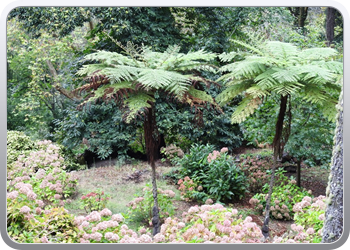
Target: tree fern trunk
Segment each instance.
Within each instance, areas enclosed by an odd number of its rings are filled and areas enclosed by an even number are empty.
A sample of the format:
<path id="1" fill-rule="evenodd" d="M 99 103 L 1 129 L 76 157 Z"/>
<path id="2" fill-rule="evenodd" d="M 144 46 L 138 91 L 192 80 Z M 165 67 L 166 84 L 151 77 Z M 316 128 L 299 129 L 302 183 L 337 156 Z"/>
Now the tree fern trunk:
<path id="1" fill-rule="evenodd" d="M 283 129 L 283 125 L 284 119 L 287 109 L 288 98 L 289 96 L 287 95 L 285 96 L 281 96 L 280 108 L 279 113 L 276 124 L 276 129 L 275 136 L 273 142 L 273 147 L 274 157 L 273 166 L 271 172 L 271 176 L 269 188 L 268 197 L 266 202 L 264 223 L 262 227 L 262 234 L 264 235 L 265 239 L 269 237 L 269 228 L 268 226 L 269 222 L 270 208 L 271 198 L 273 190 L 274 180 L 275 176 L 275 172 L 277 164 L 277 159 L 281 157 L 283 152 L 284 144 L 286 141 L 282 144 L 281 142 Z"/>
<path id="2" fill-rule="evenodd" d="M 148 109 L 148 113 L 145 117 L 144 126 L 144 132 L 145 138 L 146 150 L 148 161 L 152 169 L 152 188 L 154 203 L 152 210 L 152 215 L 153 235 L 159 233 L 160 229 L 160 224 L 159 209 L 157 195 L 156 172 L 155 159 L 157 154 L 158 146 L 158 137 L 156 129 L 156 122 L 154 112 L 154 107 Z"/>

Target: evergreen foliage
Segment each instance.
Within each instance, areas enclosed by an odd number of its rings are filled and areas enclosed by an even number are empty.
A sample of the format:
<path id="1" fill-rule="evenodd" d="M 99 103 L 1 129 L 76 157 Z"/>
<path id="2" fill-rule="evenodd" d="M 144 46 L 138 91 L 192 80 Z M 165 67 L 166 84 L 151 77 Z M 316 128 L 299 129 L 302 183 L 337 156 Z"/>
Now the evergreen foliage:
<path id="1" fill-rule="evenodd" d="M 316 48 L 300 50 L 292 44 L 273 41 L 266 42 L 257 46 L 252 46 L 240 41 L 235 41 L 235 44 L 246 47 L 248 55 L 242 60 L 227 64 L 219 70 L 225 74 L 218 80 L 224 81 L 227 87 L 216 99 L 222 106 L 227 103 L 239 94 L 243 94 L 243 99 L 231 118 L 233 123 L 239 123 L 243 121 L 257 109 L 262 102 L 272 93 L 276 93 L 283 96 L 289 95 L 294 96 L 299 96 L 305 101 L 311 103 L 316 104 L 330 120 L 334 120 L 336 112 L 335 106 L 341 87 L 339 82 L 342 72 L 342 63 L 334 60 L 337 53 L 334 49 L 328 48 Z M 221 60 L 226 61 L 235 60 L 238 53 L 220 54 Z"/>

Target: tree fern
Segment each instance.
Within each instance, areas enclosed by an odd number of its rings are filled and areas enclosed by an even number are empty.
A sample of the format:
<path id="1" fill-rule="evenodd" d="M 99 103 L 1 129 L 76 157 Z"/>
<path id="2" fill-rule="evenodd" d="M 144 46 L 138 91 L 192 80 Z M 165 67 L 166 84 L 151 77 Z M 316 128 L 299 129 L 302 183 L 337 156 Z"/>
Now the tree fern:
<path id="1" fill-rule="evenodd" d="M 155 110 L 156 92 L 175 97 L 170 99 L 187 104 L 195 108 L 198 117 L 201 113 L 201 107 L 211 106 L 220 109 L 212 97 L 200 89 L 201 84 L 206 84 L 211 83 L 199 74 L 202 71 L 212 71 L 216 68 L 209 63 L 217 55 L 200 50 L 185 54 L 179 53 L 179 47 L 175 46 L 168 48 L 164 53 L 154 52 L 147 48 L 139 48 L 134 46 L 130 43 L 124 46 L 116 42 L 119 47 L 123 48 L 127 55 L 112 52 L 100 51 L 86 56 L 84 60 L 98 62 L 89 65 L 85 65 L 79 70 L 77 74 L 85 77 L 91 81 L 77 89 L 76 93 L 86 92 L 85 101 L 80 105 L 83 106 L 90 102 L 99 100 L 108 101 L 112 100 L 117 102 L 124 112 L 124 121 L 129 122 L 138 116 L 143 118 L 144 135 L 148 160 L 152 168 L 152 178 L 154 205 L 152 222 L 154 227 L 153 234 L 159 233 L 160 225 L 158 204 L 155 165 L 157 147 L 159 140 L 156 123 Z"/>
<path id="2" fill-rule="evenodd" d="M 229 63 L 229 59 L 233 60 L 237 57 L 237 53 L 223 54 L 219 56 L 220 60 L 228 63 L 220 68 L 220 72 L 225 73 L 217 80 L 224 82 L 227 87 L 217 98 L 220 104 L 224 104 L 228 102 L 229 96 L 233 97 L 247 92 L 247 88 L 230 87 L 244 80 L 254 80 L 254 84 L 260 87 L 253 89 L 264 91 L 264 95 L 267 93 L 277 93 L 283 96 L 290 95 L 297 95 L 301 93 L 305 96 L 304 100 L 314 103 L 318 103 L 323 106 L 333 105 L 332 98 L 340 92 L 334 87 L 330 93 L 315 92 L 315 88 L 322 89 L 330 84 L 339 85 L 339 79 L 343 71 L 343 64 L 332 59 L 338 54 L 334 49 L 328 48 L 317 48 L 300 50 L 295 46 L 291 44 L 274 41 L 266 42 L 255 47 L 243 42 L 235 41 L 235 43 L 246 48 L 249 52 L 243 60 L 232 63 Z M 244 114 L 250 114 L 250 111 Z"/>

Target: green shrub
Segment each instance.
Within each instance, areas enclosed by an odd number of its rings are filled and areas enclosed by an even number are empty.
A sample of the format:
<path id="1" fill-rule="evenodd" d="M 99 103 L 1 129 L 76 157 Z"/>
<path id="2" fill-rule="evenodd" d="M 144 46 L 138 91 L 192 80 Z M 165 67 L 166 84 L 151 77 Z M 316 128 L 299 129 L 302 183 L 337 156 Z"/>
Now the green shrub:
<path id="1" fill-rule="evenodd" d="M 241 199 L 247 190 L 247 181 L 242 170 L 236 166 L 232 157 L 227 154 L 228 148 L 222 148 L 220 152 L 215 150 L 213 146 L 208 144 L 206 145 L 200 145 L 196 144 L 191 147 L 190 153 L 185 155 L 179 162 L 181 165 L 181 169 L 179 170 L 181 179 L 187 176 L 197 185 L 203 187 L 203 192 L 207 194 L 210 197 L 204 196 L 196 191 L 186 194 L 191 196 L 190 198 L 195 198 L 195 196 L 201 197 L 201 201 L 211 198 L 217 201 L 224 201 L 234 199 L 236 198 Z"/>
<path id="2" fill-rule="evenodd" d="M 129 202 L 127 206 L 128 208 L 128 213 L 130 216 L 131 220 L 135 219 L 140 219 L 144 222 L 150 222 L 153 216 L 152 211 L 154 204 L 152 188 L 151 184 L 148 183 L 144 189 L 142 194 L 137 196 L 133 201 Z M 160 219 L 163 220 L 167 217 L 173 216 L 175 212 L 173 204 L 173 198 L 175 197 L 175 193 L 170 190 L 163 190 L 158 187 L 158 195 L 157 195 L 159 210 Z"/>
<path id="3" fill-rule="evenodd" d="M 304 196 L 310 195 L 309 192 L 304 189 L 297 186 L 294 179 L 289 180 L 288 177 L 284 176 L 285 171 L 280 168 L 280 169 L 276 171 L 276 183 L 274 186 L 271 198 L 270 209 L 272 218 L 279 219 L 291 220 L 294 215 L 293 207 L 296 203 L 301 202 Z M 265 210 L 267 195 L 268 197 L 269 184 L 265 184 L 262 190 L 262 193 L 258 193 L 253 196 L 249 202 L 256 207 L 256 209 L 264 215 L 265 213 L 264 208 Z"/>
<path id="4" fill-rule="evenodd" d="M 13 163 L 17 160 L 19 155 L 26 155 L 28 156 L 31 151 L 37 149 L 37 145 L 27 136 L 22 132 L 16 131 L 7 131 L 7 170 L 8 170 L 12 169 L 13 165 Z"/>

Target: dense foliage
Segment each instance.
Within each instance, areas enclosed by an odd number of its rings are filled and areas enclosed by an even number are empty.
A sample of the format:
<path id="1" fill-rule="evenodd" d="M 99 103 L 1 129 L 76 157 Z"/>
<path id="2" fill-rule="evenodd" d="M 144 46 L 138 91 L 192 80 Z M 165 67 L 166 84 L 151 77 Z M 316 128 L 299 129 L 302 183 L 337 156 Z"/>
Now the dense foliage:
<path id="1" fill-rule="evenodd" d="M 271 149 L 256 155 L 233 155 L 245 147 L 269 148 L 280 125 L 282 137 L 280 146 L 293 164 L 326 168 L 330 166 L 333 143 L 335 108 L 342 86 L 343 24 L 341 14 L 330 7 L 67 7 L 17 7 L 9 13 L 7 23 L 7 224 L 9 236 L 16 242 L 25 243 L 261 243 L 265 234 L 246 214 L 224 205 L 245 197 L 249 193 L 254 196 L 250 201 L 263 215 L 267 199 L 268 183 L 275 170 L 272 166 Z M 84 168 L 89 155 L 96 161 L 114 158 L 124 161 L 127 155 L 143 158 L 147 155 L 152 167 L 152 189 L 150 184 L 129 203 L 128 213 L 112 215 L 108 203 L 109 195 L 98 189 L 84 193 L 79 203 L 87 215 L 74 216 L 63 207 L 75 198 L 78 183 L 71 172 Z M 305 190 L 297 186 L 294 179 L 288 179 L 280 168 L 277 173 L 271 199 L 271 218 L 277 219 L 295 220 L 290 231 L 269 241 L 276 243 L 317 243 L 321 241 L 326 199 L 322 196 L 314 198 Z M 193 206 L 179 218 L 175 217 L 174 192 L 156 188 L 156 161 L 159 157 L 171 164 L 174 170 L 169 174 L 184 201 L 206 204 Z M 163 225 L 152 235 L 148 227 L 152 226 L 154 209 L 157 208 Z M 276 122 L 282 106 L 285 110 L 285 118 Z M 129 228 L 135 222 L 142 226 L 136 231 Z"/>

